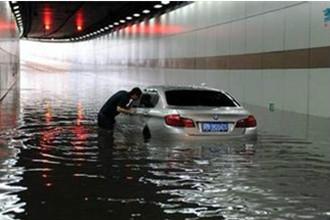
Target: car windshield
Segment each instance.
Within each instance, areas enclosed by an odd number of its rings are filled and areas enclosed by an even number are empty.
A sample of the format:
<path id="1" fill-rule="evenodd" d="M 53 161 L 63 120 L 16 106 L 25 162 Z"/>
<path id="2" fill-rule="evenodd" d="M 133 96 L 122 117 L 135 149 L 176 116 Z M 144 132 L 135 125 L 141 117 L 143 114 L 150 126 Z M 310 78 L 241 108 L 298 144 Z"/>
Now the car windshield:
<path id="1" fill-rule="evenodd" d="M 200 106 L 223 107 L 235 107 L 239 104 L 237 103 L 236 105 L 234 100 L 233 100 L 223 93 L 218 91 L 204 90 L 171 90 L 165 92 L 166 98 L 168 105 L 181 106 Z"/>

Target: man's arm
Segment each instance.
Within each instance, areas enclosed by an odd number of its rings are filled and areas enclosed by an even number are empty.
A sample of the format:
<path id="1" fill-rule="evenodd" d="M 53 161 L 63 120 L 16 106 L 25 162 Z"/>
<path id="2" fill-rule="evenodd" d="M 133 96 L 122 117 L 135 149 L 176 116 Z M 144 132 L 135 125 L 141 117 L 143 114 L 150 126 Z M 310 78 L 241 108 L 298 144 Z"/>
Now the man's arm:
<path id="1" fill-rule="evenodd" d="M 134 109 L 129 108 L 129 109 L 124 108 L 119 106 L 117 106 L 117 111 L 121 113 L 129 114 L 133 114 L 135 112 Z"/>

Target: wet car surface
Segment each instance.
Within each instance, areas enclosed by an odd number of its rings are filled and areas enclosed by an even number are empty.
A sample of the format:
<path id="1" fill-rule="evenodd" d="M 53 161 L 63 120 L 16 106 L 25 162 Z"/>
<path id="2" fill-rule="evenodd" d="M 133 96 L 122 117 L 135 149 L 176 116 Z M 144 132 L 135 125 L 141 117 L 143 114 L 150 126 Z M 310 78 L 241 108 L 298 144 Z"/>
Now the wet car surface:
<path id="1" fill-rule="evenodd" d="M 314 124 L 310 120 L 305 128 L 306 118 L 299 118 L 300 123 L 298 129 L 292 129 L 287 125 L 288 133 L 283 135 L 283 129 L 269 130 L 269 124 L 265 125 L 265 119 L 260 121 L 257 143 L 252 144 L 241 141 L 230 141 L 206 142 L 195 144 L 182 142 L 175 144 L 164 142 L 156 144 L 145 142 L 141 136 L 129 127 L 130 116 L 122 117 L 123 123 L 118 125 L 113 135 L 98 130 L 95 119 L 99 108 L 110 95 L 121 87 L 114 85 L 109 88 L 108 71 L 99 74 L 97 80 L 92 81 L 95 73 L 69 70 L 46 72 L 23 68 L 21 93 L 10 93 L 6 99 L 7 105 L 1 105 L 0 156 L 0 219 L 110 219 L 247 219 L 308 219 L 327 220 L 330 216 L 329 200 L 330 164 L 329 139 L 325 133 L 307 130 Z M 128 88 L 132 85 L 120 85 Z M 298 132 L 289 135 L 290 131 Z"/>

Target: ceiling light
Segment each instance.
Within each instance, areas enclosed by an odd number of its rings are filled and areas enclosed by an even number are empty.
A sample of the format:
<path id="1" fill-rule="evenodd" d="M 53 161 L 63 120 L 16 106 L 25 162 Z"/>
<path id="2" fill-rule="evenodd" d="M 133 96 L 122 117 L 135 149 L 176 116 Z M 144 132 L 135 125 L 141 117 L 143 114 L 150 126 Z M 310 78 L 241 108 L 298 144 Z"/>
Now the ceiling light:
<path id="1" fill-rule="evenodd" d="M 141 11 L 145 14 L 151 13 L 150 12 L 150 10 L 146 10 L 148 9 Z"/>
<path id="2" fill-rule="evenodd" d="M 20 11 L 19 10 L 15 10 L 14 13 L 16 14 L 20 14 Z"/>
<path id="3" fill-rule="evenodd" d="M 136 17 L 140 17 L 140 14 L 138 13 L 134 13 L 133 16 Z"/>
<path id="4" fill-rule="evenodd" d="M 16 1 L 11 1 L 12 4 L 16 4 L 18 2 Z"/>
<path id="5" fill-rule="evenodd" d="M 132 20 L 132 17 L 128 16 L 127 18 L 126 16 L 126 20 Z"/>
<path id="6" fill-rule="evenodd" d="M 123 20 L 120 20 L 121 23 L 125 23 L 127 21 Z"/>
<path id="7" fill-rule="evenodd" d="M 14 10 L 18 10 L 19 8 L 19 6 L 17 5 L 13 7 Z"/>
<path id="8" fill-rule="evenodd" d="M 105 30 L 102 28 L 99 30 L 103 32 Z"/>
<path id="9" fill-rule="evenodd" d="M 116 25 L 116 26 L 120 24 L 117 22 L 115 22 L 114 25 Z"/>
<path id="10" fill-rule="evenodd" d="M 109 27 L 106 27 L 103 29 L 108 30 L 109 30 Z"/>
<path id="11" fill-rule="evenodd" d="M 165 5 L 169 4 L 171 2 L 169 1 L 161 1 L 162 4 Z"/>
<path id="12" fill-rule="evenodd" d="M 158 8 L 156 9 L 161 8 L 162 8 L 162 5 L 158 4 L 153 6 L 155 7 L 153 8 Z"/>

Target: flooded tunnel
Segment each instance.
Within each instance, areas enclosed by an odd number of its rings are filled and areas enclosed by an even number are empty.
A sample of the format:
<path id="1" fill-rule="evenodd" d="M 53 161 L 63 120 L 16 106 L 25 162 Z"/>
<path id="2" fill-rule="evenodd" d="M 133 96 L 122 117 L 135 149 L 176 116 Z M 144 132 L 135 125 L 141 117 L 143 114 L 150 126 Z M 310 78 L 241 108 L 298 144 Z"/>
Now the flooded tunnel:
<path id="1" fill-rule="evenodd" d="M 329 220 L 330 148 L 330 104 L 328 99 L 330 79 L 330 2 L 258 1 L 132 2 L 102 2 L 1 1 L 0 7 L 0 220 L 48 219 L 53 220 L 68 219 L 221 219 L 225 220 L 298 219 Z M 116 118 L 114 129 L 110 131 L 99 128 L 97 121 L 100 110 L 110 97 L 120 91 L 129 91 L 135 87 L 140 87 L 144 94 L 157 88 L 188 88 L 203 91 L 208 87 L 227 95 L 237 106 L 235 115 L 246 109 L 256 120 L 257 138 L 252 140 L 234 136 L 224 137 L 222 129 L 236 129 L 237 124 L 223 123 L 200 140 L 195 139 L 200 133 L 183 134 L 186 138 L 173 140 L 163 129 L 159 131 L 161 139 L 153 137 L 146 139 L 143 135 L 144 121 L 137 120 L 138 115 L 120 113 Z M 186 127 L 187 118 L 180 118 L 188 106 L 184 106 L 170 116 L 179 117 L 179 126 Z M 228 112 L 219 107 L 211 112 L 216 121 Z M 198 132 L 205 132 L 198 122 L 192 121 L 185 130 L 199 128 Z M 171 127 L 166 117 L 161 117 L 162 126 Z M 168 107 L 170 112 L 175 112 L 174 106 L 164 106 L 159 112 Z M 197 103 L 198 95 L 191 95 L 190 99 Z M 210 108 L 202 107 L 203 113 Z M 169 97 L 165 95 L 159 102 Z"/>

